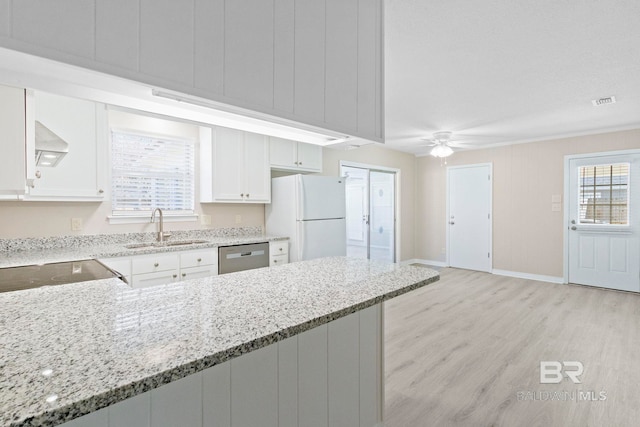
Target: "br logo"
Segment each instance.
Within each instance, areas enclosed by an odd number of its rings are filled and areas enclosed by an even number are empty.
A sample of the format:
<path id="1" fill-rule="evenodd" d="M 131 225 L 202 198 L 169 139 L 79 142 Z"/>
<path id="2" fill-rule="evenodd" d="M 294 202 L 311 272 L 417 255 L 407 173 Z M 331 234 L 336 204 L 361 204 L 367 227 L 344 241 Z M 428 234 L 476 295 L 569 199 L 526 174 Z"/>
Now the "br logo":
<path id="1" fill-rule="evenodd" d="M 563 372 L 573 383 L 577 384 L 581 383 L 580 376 L 583 373 L 584 367 L 582 363 L 578 361 L 540 361 L 540 384 L 557 384 L 561 382 L 564 376 Z"/>

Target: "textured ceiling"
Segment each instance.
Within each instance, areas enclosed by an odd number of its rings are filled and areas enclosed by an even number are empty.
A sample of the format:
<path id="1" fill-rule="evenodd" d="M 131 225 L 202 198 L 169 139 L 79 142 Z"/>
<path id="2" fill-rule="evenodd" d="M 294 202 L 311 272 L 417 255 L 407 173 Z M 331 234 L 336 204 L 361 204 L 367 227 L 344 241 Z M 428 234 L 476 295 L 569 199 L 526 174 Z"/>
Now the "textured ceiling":
<path id="1" fill-rule="evenodd" d="M 453 137 L 471 147 L 516 143 L 619 129 L 640 128 L 640 0 L 531 0 L 385 0 L 385 106 L 386 142 L 390 148 L 420 154 L 429 152 L 422 139 L 441 129 L 453 131 Z M 618 99 L 616 104 L 593 107 L 590 100 L 612 95 Z"/>

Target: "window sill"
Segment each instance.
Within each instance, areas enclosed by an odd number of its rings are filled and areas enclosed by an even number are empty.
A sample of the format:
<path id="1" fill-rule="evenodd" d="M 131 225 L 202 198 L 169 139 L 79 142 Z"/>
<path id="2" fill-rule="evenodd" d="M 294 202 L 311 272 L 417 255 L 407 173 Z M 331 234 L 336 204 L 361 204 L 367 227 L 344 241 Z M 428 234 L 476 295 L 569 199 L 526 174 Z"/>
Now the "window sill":
<path id="1" fill-rule="evenodd" d="M 137 215 L 111 215 L 107 217 L 109 224 L 132 224 L 151 223 L 151 218 L 147 215 L 143 216 Z M 194 214 L 188 214 L 176 215 L 164 214 L 163 219 L 164 223 L 177 222 L 194 222 L 198 220 L 198 215 Z"/>

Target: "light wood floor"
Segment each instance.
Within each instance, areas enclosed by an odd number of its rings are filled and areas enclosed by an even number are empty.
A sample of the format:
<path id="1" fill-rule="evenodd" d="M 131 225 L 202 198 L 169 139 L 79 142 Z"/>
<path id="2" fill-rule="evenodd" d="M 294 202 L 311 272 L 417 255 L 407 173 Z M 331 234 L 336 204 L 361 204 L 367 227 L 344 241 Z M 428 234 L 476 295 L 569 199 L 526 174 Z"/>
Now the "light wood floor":
<path id="1" fill-rule="evenodd" d="M 385 364 L 386 386 L 385 427 L 437 426 L 640 426 L 640 295 L 572 285 L 559 285 L 454 269 L 442 269 L 439 282 L 386 302 L 385 311 Z M 540 384 L 540 360 L 580 361 L 585 366 L 581 384 L 574 384 L 567 378 L 560 384 Z M 518 392 L 541 392 L 565 392 L 574 392 L 606 392 L 606 401 L 564 400 L 518 400 Z"/>

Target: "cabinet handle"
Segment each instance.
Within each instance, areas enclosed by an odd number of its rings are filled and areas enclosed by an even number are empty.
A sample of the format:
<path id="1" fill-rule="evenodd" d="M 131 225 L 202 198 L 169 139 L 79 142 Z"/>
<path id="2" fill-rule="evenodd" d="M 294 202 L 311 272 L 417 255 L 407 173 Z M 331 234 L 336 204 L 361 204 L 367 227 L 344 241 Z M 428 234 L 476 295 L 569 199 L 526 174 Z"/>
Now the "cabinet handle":
<path id="1" fill-rule="evenodd" d="M 280 246 L 279 251 L 283 251 L 283 248 L 281 247 Z"/>
<path id="2" fill-rule="evenodd" d="M 173 276 L 173 278 L 177 278 L 177 274 L 173 274 L 172 278 Z"/>
<path id="3" fill-rule="evenodd" d="M 104 190 L 103 189 L 99 189 L 98 192 L 99 194 L 103 194 L 104 192 Z"/>
<path id="4" fill-rule="evenodd" d="M 249 194 L 247 192 L 246 197 L 249 198 Z"/>
<path id="5" fill-rule="evenodd" d="M 199 258 L 198 257 L 197 262 L 201 262 L 202 260 L 203 259 Z"/>
<path id="6" fill-rule="evenodd" d="M 302 165 L 302 162 L 297 163 L 300 165 Z"/>
<path id="7" fill-rule="evenodd" d="M 297 160 L 296 162 L 294 162 L 295 165 L 299 165 L 298 164 Z"/>
<path id="8" fill-rule="evenodd" d="M 154 263 L 154 267 L 159 267 L 159 263 L 155 262 L 157 263 Z"/>
<path id="9" fill-rule="evenodd" d="M 186 273 L 182 273 L 182 277 L 186 277 Z"/>
<path id="10" fill-rule="evenodd" d="M 278 260 L 276 259 L 274 259 L 274 264 L 278 262 Z"/>
<path id="11" fill-rule="evenodd" d="M 35 172 L 35 175 L 37 179 L 40 179 L 41 177 L 41 173 L 39 170 Z"/>
<path id="12" fill-rule="evenodd" d="M 244 197 L 244 193 L 242 193 L 240 194 L 241 198 Z"/>

